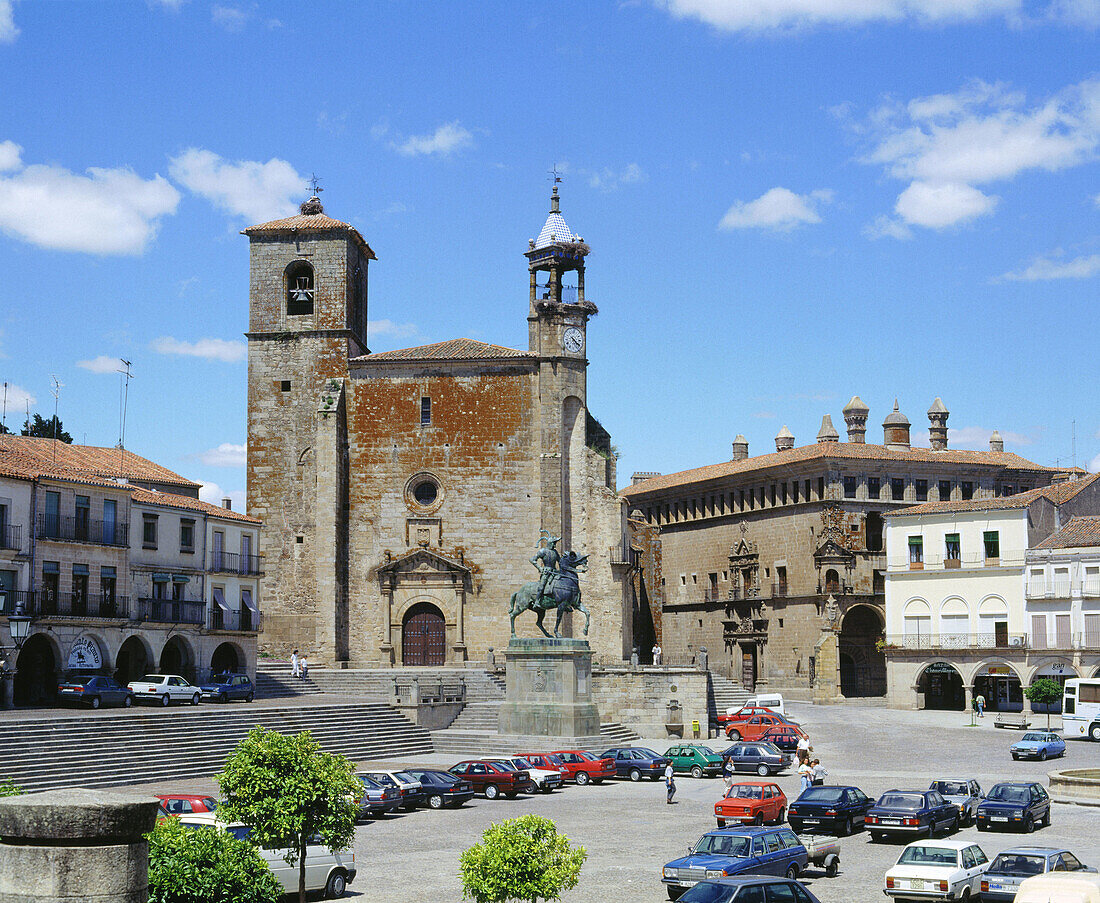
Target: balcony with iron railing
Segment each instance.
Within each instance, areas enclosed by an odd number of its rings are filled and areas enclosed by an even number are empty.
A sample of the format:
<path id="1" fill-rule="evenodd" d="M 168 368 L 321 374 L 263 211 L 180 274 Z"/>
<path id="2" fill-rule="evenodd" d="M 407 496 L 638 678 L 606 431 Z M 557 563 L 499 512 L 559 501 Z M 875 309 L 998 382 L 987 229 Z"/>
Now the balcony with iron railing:
<path id="1" fill-rule="evenodd" d="M 0 598 L 0 615 L 12 614 L 20 602 L 22 603 L 26 614 L 33 616 L 36 612 L 35 608 L 36 600 L 34 591 L 2 590 L 3 598 Z"/>
<path id="2" fill-rule="evenodd" d="M 138 600 L 137 620 L 154 623 L 185 624 L 206 626 L 206 605 L 203 601 L 170 599 L 142 598 Z"/>
<path id="3" fill-rule="evenodd" d="M 787 583 L 783 582 L 772 582 L 771 589 L 771 594 L 773 598 L 784 598 L 788 596 L 789 592 L 789 587 Z"/>
<path id="4" fill-rule="evenodd" d="M 94 520 L 83 517 L 64 516 L 40 514 L 37 523 L 36 538 L 44 540 L 75 542 L 114 546 L 128 546 L 128 523 Z"/>
<path id="5" fill-rule="evenodd" d="M 257 632 L 261 625 L 261 614 L 246 607 L 236 610 L 224 610 L 219 606 L 215 605 L 212 612 L 210 625 L 211 629 L 218 630 L 249 632 Z"/>
<path id="6" fill-rule="evenodd" d="M 0 550 L 14 550 L 19 551 L 22 547 L 22 525 L 2 524 L 0 527 Z"/>
<path id="7" fill-rule="evenodd" d="M 75 592 L 54 594 L 45 592 L 38 592 L 34 614 L 43 617 L 65 617 L 114 620 L 121 619 L 126 620 L 131 617 L 129 597 L 112 594 L 87 594 Z"/>
<path id="8" fill-rule="evenodd" d="M 610 562 L 611 566 L 629 567 L 633 567 L 636 562 L 637 552 L 633 549 L 629 540 L 627 537 L 623 537 L 619 543 L 610 547 L 609 552 Z"/>
<path id="9" fill-rule="evenodd" d="M 262 576 L 262 562 L 263 556 L 216 551 L 209 552 L 207 571 L 213 573 L 226 573 L 241 576 Z"/>
<path id="10" fill-rule="evenodd" d="M 1088 597 L 1100 597 L 1100 578 L 1087 578 L 1082 581 L 1082 595 Z"/>
<path id="11" fill-rule="evenodd" d="M 1028 637 L 1024 634 L 972 633 L 950 634 L 923 633 L 917 634 L 888 635 L 884 637 L 885 650 L 949 651 L 954 650 L 993 649 L 1008 651 L 1021 651 L 1028 648 Z"/>
<path id="12" fill-rule="evenodd" d="M 1050 580 L 1038 579 L 1028 581 L 1026 595 L 1028 599 L 1036 599 L 1051 598 L 1066 599 L 1070 597 L 1072 588 L 1071 583 L 1068 579 Z"/>
<path id="13" fill-rule="evenodd" d="M 892 557 L 887 560 L 887 570 L 892 573 L 914 570 L 934 571 L 956 569 L 968 569 L 1022 567 L 1026 561 L 1022 552 L 1002 555 L 998 558 L 990 558 L 983 555 L 964 555 L 960 558 L 956 557 L 949 558 L 933 553 L 923 555 L 921 561 L 914 561 L 909 557 Z"/>

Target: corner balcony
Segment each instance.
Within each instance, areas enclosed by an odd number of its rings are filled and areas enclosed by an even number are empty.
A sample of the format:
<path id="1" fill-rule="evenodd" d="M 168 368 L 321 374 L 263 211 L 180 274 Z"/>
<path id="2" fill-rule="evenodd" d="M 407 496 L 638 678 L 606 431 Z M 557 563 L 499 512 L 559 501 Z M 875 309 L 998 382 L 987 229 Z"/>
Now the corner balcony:
<path id="1" fill-rule="evenodd" d="M 41 540 L 83 543 L 122 547 L 127 546 L 129 540 L 128 523 L 93 520 L 83 517 L 61 516 L 40 514 L 37 522 L 36 537 Z"/>
<path id="2" fill-rule="evenodd" d="M 18 525 L 4 524 L 0 526 L 0 550 L 12 550 L 17 551 L 22 548 L 22 526 Z"/>
<path id="3" fill-rule="evenodd" d="M 200 627 L 206 624 L 206 605 L 203 601 L 148 598 L 140 598 L 137 603 L 136 620 L 153 623 L 194 625 Z"/>

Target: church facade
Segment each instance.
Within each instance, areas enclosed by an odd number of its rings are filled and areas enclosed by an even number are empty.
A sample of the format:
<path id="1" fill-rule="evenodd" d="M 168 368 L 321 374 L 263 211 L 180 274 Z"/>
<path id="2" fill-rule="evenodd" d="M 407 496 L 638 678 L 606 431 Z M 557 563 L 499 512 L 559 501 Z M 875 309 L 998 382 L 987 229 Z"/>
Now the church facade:
<path id="1" fill-rule="evenodd" d="M 374 252 L 354 227 L 327 216 L 316 197 L 306 202 L 297 216 L 244 229 L 250 241 L 250 317 L 248 337 L 248 513 L 263 520 L 265 613 L 260 645 L 271 652 L 307 651 L 314 662 L 364 666 L 457 664 L 480 659 L 509 641 L 509 597 L 539 574 L 529 561 L 541 536 L 560 537 L 557 548 L 590 556 L 582 582 L 583 602 L 592 612 L 589 639 L 598 658 L 617 661 L 628 655 L 632 628 L 627 565 L 610 551 L 623 536 L 622 508 L 615 492 L 615 461 L 609 436 L 587 409 L 586 331 L 597 307 L 584 298 L 584 267 L 589 248 L 564 222 L 555 188 L 545 226 L 527 250 L 529 347 L 522 351 L 463 338 L 372 355 L 366 344 L 368 273 Z M 566 616 L 566 631 L 579 636 L 584 622 Z M 524 614 L 516 627 L 532 633 L 534 615 Z"/>

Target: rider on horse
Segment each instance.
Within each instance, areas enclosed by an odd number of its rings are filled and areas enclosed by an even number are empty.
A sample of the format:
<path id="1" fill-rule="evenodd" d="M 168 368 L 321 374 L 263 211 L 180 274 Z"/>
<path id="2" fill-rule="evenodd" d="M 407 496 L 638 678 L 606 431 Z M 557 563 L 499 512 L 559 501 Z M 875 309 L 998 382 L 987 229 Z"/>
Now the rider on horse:
<path id="1" fill-rule="evenodd" d="M 541 600 L 547 593 L 552 578 L 560 572 L 558 567 L 561 557 L 554 546 L 562 537 L 553 537 L 547 530 L 539 531 L 546 536 L 547 547 L 538 546 L 536 553 L 529 561 L 540 570 L 541 576 L 539 581 L 537 598 Z"/>

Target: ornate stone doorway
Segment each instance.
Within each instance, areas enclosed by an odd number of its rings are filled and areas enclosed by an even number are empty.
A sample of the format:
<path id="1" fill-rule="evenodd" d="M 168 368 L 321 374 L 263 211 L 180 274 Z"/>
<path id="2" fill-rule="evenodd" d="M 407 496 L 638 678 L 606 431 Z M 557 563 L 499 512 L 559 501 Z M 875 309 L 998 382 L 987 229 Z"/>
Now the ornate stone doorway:
<path id="1" fill-rule="evenodd" d="M 446 626 L 444 616 L 438 608 L 430 603 L 423 602 L 412 606 L 406 614 L 402 627 L 402 664 L 408 666 L 440 666 L 446 662 Z"/>

